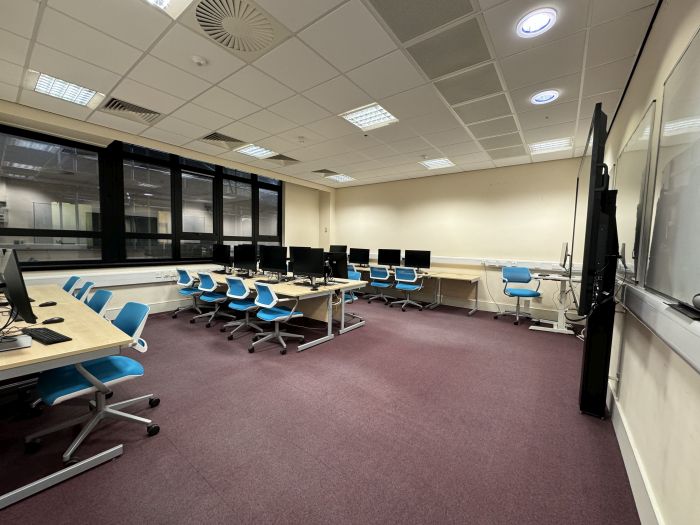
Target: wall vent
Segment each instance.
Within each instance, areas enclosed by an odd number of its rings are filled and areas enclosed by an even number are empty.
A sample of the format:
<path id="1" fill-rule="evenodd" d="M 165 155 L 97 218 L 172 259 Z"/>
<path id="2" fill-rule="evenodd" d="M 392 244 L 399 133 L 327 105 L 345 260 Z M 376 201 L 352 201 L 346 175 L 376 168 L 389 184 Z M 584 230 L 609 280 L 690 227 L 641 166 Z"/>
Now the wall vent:
<path id="1" fill-rule="evenodd" d="M 208 135 L 202 138 L 201 141 L 216 146 L 220 147 L 224 147 L 230 149 L 236 148 L 247 143 L 240 140 L 221 133 L 213 132 Z"/>
<path id="2" fill-rule="evenodd" d="M 161 113 L 115 98 L 110 98 L 101 106 L 101 111 L 113 114 L 141 123 L 152 125 L 163 117 Z"/>

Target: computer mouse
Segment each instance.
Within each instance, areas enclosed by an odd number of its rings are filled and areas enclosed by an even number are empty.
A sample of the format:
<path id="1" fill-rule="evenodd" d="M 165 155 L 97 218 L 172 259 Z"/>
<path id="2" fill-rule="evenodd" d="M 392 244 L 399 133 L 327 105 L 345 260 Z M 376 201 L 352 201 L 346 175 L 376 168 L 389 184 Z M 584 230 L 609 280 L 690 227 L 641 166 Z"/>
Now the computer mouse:
<path id="1" fill-rule="evenodd" d="M 61 317 L 51 317 L 53 318 L 49 318 L 43 321 L 42 324 L 46 325 L 47 324 L 52 324 L 64 322 L 64 319 Z"/>
<path id="2" fill-rule="evenodd" d="M 57 303 L 54 301 L 45 301 L 47 302 L 43 302 L 38 305 L 40 307 L 44 307 L 55 306 Z"/>

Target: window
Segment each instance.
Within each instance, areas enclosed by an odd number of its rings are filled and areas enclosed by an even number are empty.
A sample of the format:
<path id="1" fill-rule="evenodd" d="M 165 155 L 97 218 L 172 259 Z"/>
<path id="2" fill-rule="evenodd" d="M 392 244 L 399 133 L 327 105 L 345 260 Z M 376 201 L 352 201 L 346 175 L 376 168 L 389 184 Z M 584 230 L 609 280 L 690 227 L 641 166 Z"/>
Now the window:
<path id="1" fill-rule="evenodd" d="M 182 231 L 192 233 L 213 233 L 213 177 L 182 172 Z"/>
<path id="2" fill-rule="evenodd" d="M 279 216 L 279 193 L 273 190 L 262 188 L 259 191 L 259 236 L 279 236 L 278 222 Z"/>
<path id="3" fill-rule="evenodd" d="M 224 237 L 248 237 L 252 238 L 253 227 L 252 218 L 252 189 L 251 184 L 228 179 L 224 179 L 223 184 L 223 233 Z"/>

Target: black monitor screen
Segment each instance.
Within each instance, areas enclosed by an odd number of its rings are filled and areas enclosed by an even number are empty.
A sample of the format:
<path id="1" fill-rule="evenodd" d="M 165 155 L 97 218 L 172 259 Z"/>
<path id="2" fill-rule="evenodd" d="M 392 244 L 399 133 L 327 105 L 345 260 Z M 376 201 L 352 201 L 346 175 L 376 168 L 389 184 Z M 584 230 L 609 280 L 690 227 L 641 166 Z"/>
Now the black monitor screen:
<path id="1" fill-rule="evenodd" d="M 404 263 L 406 267 L 419 268 L 430 268 L 430 261 L 431 253 L 430 251 L 412 250 L 405 250 L 405 259 Z"/>
<path id="2" fill-rule="evenodd" d="M 37 319 L 33 312 L 21 271 L 20 271 L 16 253 L 14 250 L 4 250 L 0 262 L 0 279 L 5 286 L 1 289 L 5 294 L 7 300 L 20 317 L 26 322 L 31 324 L 36 323 Z"/>
<path id="3" fill-rule="evenodd" d="M 270 246 L 262 245 L 260 248 L 260 270 L 287 274 L 287 264 L 286 260 L 287 256 L 287 246 Z"/>
<path id="4" fill-rule="evenodd" d="M 231 254 L 230 256 L 231 246 L 224 244 L 213 244 L 212 257 L 213 262 L 219 264 L 227 266 L 231 264 Z"/>
<path id="5" fill-rule="evenodd" d="M 234 256 L 233 254 L 234 267 L 238 269 L 249 270 L 255 271 L 257 268 L 257 260 L 254 244 L 242 244 L 234 246 Z"/>
<path id="6" fill-rule="evenodd" d="M 397 266 L 401 264 L 401 249 L 378 249 L 378 262 L 380 265 L 393 266 Z"/>
<path id="7" fill-rule="evenodd" d="M 369 264 L 369 257 L 370 251 L 369 249 L 355 248 L 350 248 L 349 255 L 349 262 L 356 264 Z"/>
<path id="8" fill-rule="evenodd" d="M 309 247 L 289 246 L 289 271 L 294 273 L 294 264 L 295 260 L 303 258 L 307 256 L 306 252 L 312 248 Z"/>
<path id="9" fill-rule="evenodd" d="M 294 260 L 293 267 L 295 275 L 319 277 L 324 277 L 324 253 L 322 248 L 309 248 L 298 252 L 297 253 Z"/>
<path id="10" fill-rule="evenodd" d="M 329 249 L 329 252 L 338 253 L 347 253 L 347 245 L 331 245 Z"/>
<path id="11" fill-rule="evenodd" d="M 345 253 L 337 252 L 329 252 L 324 255 L 329 264 L 330 273 L 330 277 L 344 279 L 348 279 L 347 256 Z"/>

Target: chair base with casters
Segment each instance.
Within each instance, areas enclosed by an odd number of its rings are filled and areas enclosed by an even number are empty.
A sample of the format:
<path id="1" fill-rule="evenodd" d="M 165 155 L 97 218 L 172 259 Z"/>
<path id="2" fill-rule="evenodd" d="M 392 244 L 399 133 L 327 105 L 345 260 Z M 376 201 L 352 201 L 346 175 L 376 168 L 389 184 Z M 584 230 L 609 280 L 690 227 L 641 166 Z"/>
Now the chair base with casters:
<path id="1" fill-rule="evenodd" d="M 253 341 L 248 349 L 249 353 L 254 353 L 256 346 L 268 341 L 273 340 L 282 346 L 280 354 L 285 355 L 287 346 L 286 343 L 285 338 L 299 340 L 299 342 L 303 342 L 305 338 L 303 335 L 280 331 L 280 322 L 274 322 L 274 332 L 263 332 L 253 335 Z"/>
<path id="2" fill-rule="evenodd" d="M 245 313 L 245 318 L 241 320 L 237 320 L 229 322 L 222 326 L 220 330 L 221 332 L 225 332 L 228 328 L 235 327 L 229 332 L 228 340 L 233 340 L 233 334 L 241 329 L 248 328 L 252 329 L 258 332 L 262 332 L 264 330 L 255 323 L 250 321 L 250 314 L 252 309 L 257 307 L 253 301 L 249 301 L 250 305 L 248 309 L 239 309 L 237 305 L 229 304 L 229 308 L 237 311 L 241 311 Z"/>
<path id="3" fill-rule="evenodd" d="M 383 300 L 386 306 L 391 302 L 392 298 L 384 295 L 383 290 L 391 287 L 391 285 L 387 283 L 370 283 L 370 285 L 376 289 L 378 293 L 372 295 L 366 298 L 369 304 L 374 300 L 377 299 Z"/>
<path id="4" fill-rule="evenodd" d="M 211 327 L 215 318 L 220 317 L 227 318 L 232 320 L 236 319 L 234 315 L 223 312 L 220 311 L 226 299 L 226 295 L 212 292 L 210 293 L 204 293 L 200 296 L 200 300 L 206 303 L 211 303 L 214 308 L 211 312 L 202 313 L 191 318 L 189 323 L 195 323 L 198 318 L 208 318 L 206 325 L 207 328 Z"/>
<path id="5" fill-rule="evenodd" d="M 528 312 L 521 312 L 520 296 L 516 296 L 516 310 L 508 310 L 494 315 L 494 319 L 504 316 L 514 316 L 515 318 L 514 325 L 519 325 L 521 319 L 526 319 L 531 320 L 537 323 L 541 322 L 537 319 L 533 318 L 532 314 Z"/>
<path id="6" fill-rule="evenodd" d="M 191 297 L 192 301 L 192 305 L 178 307 L 172 314 L 172 319 L 177 318 L 178 314 L 185 311 L 194 311 L 198 314 L 202 314 L 202 311 L 200 307 L 197 303 L 197 298 L 201 292 L 196 288 L 185 288 L 178 291 L 182 295 Z"/>
<path id="7" fill-rule="evenodd" d="M 354 303 L 358 300 L 357 292 L 353 290 L 354 291 L 348 292 L 344 292 L 343 299 L 346 305 Z M 355 313 L 345 311 L 345 316 L 347 320 L 355 320 L 359 322 L 363 322 L 364 318 L 359 315 Z"/>
<path id="8" fill-rule="evenodd" d="M 406 299 L 394 301 L 389 304 L 390 307 L 393 307 L 395 305 L 401 305 L 401 309 L 405 312 L 407 306 L 412 306 L 417 307 L 421 312 L 424 306 L 417 302 L 410 299 L 410 292 L 406 292 Z"/>

